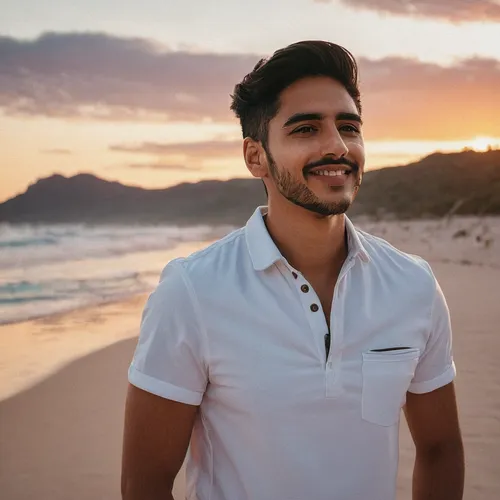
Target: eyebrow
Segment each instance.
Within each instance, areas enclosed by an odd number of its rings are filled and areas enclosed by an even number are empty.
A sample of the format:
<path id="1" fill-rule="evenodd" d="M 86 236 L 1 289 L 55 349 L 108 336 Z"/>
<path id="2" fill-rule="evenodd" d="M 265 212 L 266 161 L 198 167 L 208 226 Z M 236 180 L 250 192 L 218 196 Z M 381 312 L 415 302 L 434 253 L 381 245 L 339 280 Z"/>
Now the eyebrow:
<path id="1" fill-rule="evenodd" d="M 324 113 L 307 112 L 304 113 L 297 113 L 293 115 L 287 120 L 283 126 L 285 128 L 300 122 L 307 121 L 320 121 L 326 118 L 325 117 Z M 345 112 L 339 112 L 336 116 L 336 120 L 340 120 L 355 121 L 362 125 L 362 121 L 361 116 L 355 113 Z"/>

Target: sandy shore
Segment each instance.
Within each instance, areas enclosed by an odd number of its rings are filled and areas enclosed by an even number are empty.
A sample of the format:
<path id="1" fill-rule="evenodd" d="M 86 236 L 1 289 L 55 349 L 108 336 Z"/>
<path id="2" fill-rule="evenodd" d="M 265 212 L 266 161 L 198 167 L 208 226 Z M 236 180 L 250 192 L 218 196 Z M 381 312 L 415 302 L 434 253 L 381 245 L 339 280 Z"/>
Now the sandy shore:
<path id="1" fill-rule="evenodd" d="M 0 400 L 0 498 L 7 500 L 97 500 L 119 499 L 120 470 L 123 410 L 127 382 L 126 373 L 135 345 L 140 316 L 146 296 L 141 296 L 117 303 L 82 310 L 44 319 L 0 327 Z M 451 310 L 455 336 L 454 349 L 458 372 L 457 387 L 467 458 L 466 500 L 490 500 L 500 495 L 500 370 L 497 354 L 500 348 L 500 269 L 491 245 L 467 236 L 452 237 L 457 231 L 449 229 L 448 250 L 432 251 L 419 240 L 426 236 L 415 223 L 405 230 L 392 223 L 383 225 L 388 239 L 408 251 L 419 253 L 429 260 L 445 292 Z M 404 421 L 401 430 L 401 456 L 398 500 L 410 500 L 413 447 Z M 175 499 L 183 499 L 182 473 L 176 484 Z M 176 250 L 176 254 L 185 255 L 196 248 L 186 246 Z"/>

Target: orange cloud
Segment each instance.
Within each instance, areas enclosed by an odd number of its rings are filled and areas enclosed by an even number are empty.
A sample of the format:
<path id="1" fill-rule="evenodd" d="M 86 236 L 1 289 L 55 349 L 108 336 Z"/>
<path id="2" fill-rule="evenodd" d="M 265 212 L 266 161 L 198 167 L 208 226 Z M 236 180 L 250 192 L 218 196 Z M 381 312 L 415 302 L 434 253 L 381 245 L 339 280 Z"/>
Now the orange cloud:
<path id="1" fill-rule="evenodd" d="M 204 141 L 185 143 L 173 143 L 167 144 L 147 142 L 137 145 L 113 145 L 109 148 L 111 151 L 123 153 L 123 152 L 142 155 L 152 156 L 156 158 L 156 162 L 140 163 L 129 164 L 128 168 L 144 168 L 158 170 L 179 170 L 200 171 L 207 167 L 208 162 L 215 160 L 227 159 L 234 158 L 240 160 L 242 153 L 242 140 L 232 141 L 210 140 Z"/>
<path id="2" fill-rule="evenodd" d="M 203 169 L 200 167 L 189 166 L 177 164 L 161 163 L 134 163 L 127 165 L 128 168 L 137 169 L 163 170 L 166 171 L 199 171 Z"/>
<path id="3" fill-rule="evenodd" d="M 384 0 L 339 0 L 348 7 L 370 10 L 391 14 L 409 16 L 440 19 L 456 23 L 480 21 L 496 22 L 500 21 L 500 4 L 494 0 Z M 332 0 L 313 0 L 318 3 L 330 3 Z"/>

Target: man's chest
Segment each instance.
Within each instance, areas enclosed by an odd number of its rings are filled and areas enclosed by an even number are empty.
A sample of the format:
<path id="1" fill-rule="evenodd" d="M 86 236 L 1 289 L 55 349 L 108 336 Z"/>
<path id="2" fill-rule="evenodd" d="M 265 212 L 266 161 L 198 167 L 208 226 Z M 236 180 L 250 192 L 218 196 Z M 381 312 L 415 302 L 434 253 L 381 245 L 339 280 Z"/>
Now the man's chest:
<path id="1" fill-rule="evenodd" d="M 294 286 L 280 288 L 278 293 L 272 289 L 255 294 L 238 297 L 239 289 L 233 290 L 226 300 L 217 303 L 215 295 L 207 320 L 207 332 L 210 356 L 209 363 L 210 380 L 208 390 L 209 397 L 237 411 L 262 413 L 289 411 L 325 400 L 342 402 L 343 408 L 361 414 L 363 405 L 385 398 L 388 405 L 393 407 L 389 415 L 379 418 L 379 423 L 392 424 L 413 376 L 420 352 L 425 348 L 428 320 L 425 303 L 409 290 L 403 289 L 374 294 L 362 289 L 349 288 L 349 282 L 340 281 L 332 298 L 329 326 L 323 311 L 320 298 L 308 283 L 298 283 Z M 328 356 L 325 346 L 325 336 L 330 333 L 330 346 Z"/>

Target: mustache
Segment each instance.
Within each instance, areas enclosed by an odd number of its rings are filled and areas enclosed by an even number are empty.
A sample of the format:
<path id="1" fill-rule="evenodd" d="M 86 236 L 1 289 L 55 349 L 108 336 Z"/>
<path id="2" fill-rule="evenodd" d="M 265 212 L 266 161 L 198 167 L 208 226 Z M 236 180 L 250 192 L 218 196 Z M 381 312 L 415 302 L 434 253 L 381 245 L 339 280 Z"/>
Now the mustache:
<path id="1" fill-rule="evenodd" d="M 359 165 L 357 162 L 344 158 L 336 159 L 329 157 L 321 159 L 315 162 L 311 162 L 304 167 L 303 170 L 304 175 L 307 175 L 312 169 L 317 167 L 334 165 L 349 166 L 352 170 L 353 173 L 357 173 L 359 170 Z"/>

